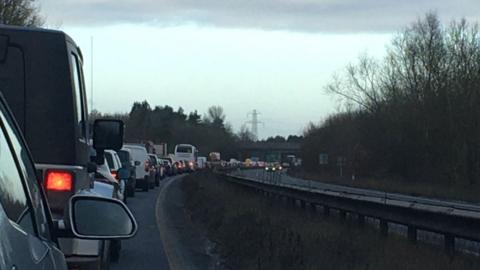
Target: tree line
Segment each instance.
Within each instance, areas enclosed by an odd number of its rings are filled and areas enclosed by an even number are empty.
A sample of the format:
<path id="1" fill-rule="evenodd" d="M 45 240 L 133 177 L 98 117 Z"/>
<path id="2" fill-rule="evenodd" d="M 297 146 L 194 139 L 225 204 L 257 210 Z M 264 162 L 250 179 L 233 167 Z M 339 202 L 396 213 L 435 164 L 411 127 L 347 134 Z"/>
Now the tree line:
<path id="1" fill-rule="evenodd" d="M 305 132 L 305 139 L 302 147 L 305 169 L 331 171 L 337 164 L 338 157 L 346 157 L 346 167 L 351 174 L 382 177 L 399 176 L 406 180 L 415 181 L 429 181 L 470 185 L 479 182 L 480 172 L 480 43 L 479 25 L 462 20 L 443 25 L 436 14 L 428 14 L 395 35 L 388 47 L 386 57 L 379 60 L 363 54 L 355 64 L 348 65 L 344 71 L 333 76 L 332 82 L 326 86 L 326 91 L 340 97 L 344 106 L 342 111 L 327 118 L 323 123 L 310 126 Z M 319 166 L 320 153 L 328 154 L 330 164 Z"/>
<path id="2" fill-rule="evenodd" d="M 147 101 L 141 102 L 134 102 L 129 113 L 105 114 L 95 110 L 91 112 L 89 118 L 91 122 L 98 118 L 110 118 L 122 120 L 125 124 L 125 142 L 140 143 L 152 142 L 156 144 L 167 143 L 169 153 L 172 153 L 176 144 L 186 143 L 195 145 L 199 150 L 199 154 L 205 156 L 212 152 L 220 152 L 223 160 L 228 160 L 231 158 L 237 158 L 238 152 L 238 148 L 244 143 L 250 143 L 254 141 L 254 136 L 244 124 L 238 132 L 234 132 L 230 124 L 226 122 L 226 116 L 221 106 L 211 106 L 202 117 L 196 110 L 187 114 L 181 107 L 175 110 L 169 105 L 151 107 Z M 284 142 L 301 142 L 302 136 L 291 135 L 287 137 L 279 136 L 267 137 L 263 142 L 283 143 Z"/>
<path id="3" fill-rule="evenodd" d="M 237 153 L 237 144 L 241 140 L 238 134 L 234 133 L 230 125 L 225 121 L 226 117 L 222 107 L 220 106 L 211 106 L 205 115 L 201 116 L 196 110 L 187 114 L 181 107 L 176 110 L 169 106 L 155 106 L 153 109 L 147 101 L 134 103 L 129 113 L 121 114 L 103 114 L 97 111 L 93 111 L 90 118 L 92 121 L 97 118 L 114 118 L 123 120 L 125 124 L 125 142 L 142 143 L 150 141 L 157 144 L 162 143 L 168 143 L 169 153 L 172 153 L 176 144 L 186 143 L 195 145 L 199 149 L 200 155 L 207 155 L 211 152 L 221 152 L 224 158 L 234 158 Z"/>

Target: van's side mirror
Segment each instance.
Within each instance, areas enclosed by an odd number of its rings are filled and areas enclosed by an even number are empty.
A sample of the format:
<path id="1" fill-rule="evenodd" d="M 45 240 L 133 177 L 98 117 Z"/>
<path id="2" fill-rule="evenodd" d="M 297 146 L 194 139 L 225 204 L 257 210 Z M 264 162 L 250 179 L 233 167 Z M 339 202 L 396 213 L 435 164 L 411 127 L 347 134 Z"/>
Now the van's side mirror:
<path id="1" fill-rule="evenodd" d="M 88 195 L 76 195 L 71 197 L 68 210 L 68 221 L 72 232 L 75 237 L 86 239 L 124 239 L 132 237 L 136 234 L 138 227 L 135 218 L 124 203 L 119 200 L 105 197 Z"/>
<path id="2" fill-rule="evenodd" d="M 139 161 L 135 161 L 134 164 L 136 166 L 138 166 L 142 163 Z"/>
<path id="3" fill-rule="evenodd" d="M 130 170 L 126 168 L 122 167 L 123 168 L 118 169 L 117 173 L 118 179 L 128 179 L 130 176 Z"/>
<path id="4" fill-rule="evenodd" d="M 93 134 L 93 145 L 94 149 L 98 150 L 102 150 L 109 149 L 117 151 L 121 149 L 123 145 L 124 123 L 120 120 L 102 119 L 98 119 L 94 121 Z"/>

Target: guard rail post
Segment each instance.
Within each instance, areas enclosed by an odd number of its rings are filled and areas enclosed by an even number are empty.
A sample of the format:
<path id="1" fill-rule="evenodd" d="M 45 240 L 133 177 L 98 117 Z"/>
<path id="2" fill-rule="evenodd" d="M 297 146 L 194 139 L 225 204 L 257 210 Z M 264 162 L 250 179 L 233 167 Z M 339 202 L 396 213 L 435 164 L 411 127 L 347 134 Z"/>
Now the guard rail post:
<path id="1" fill-rule="evenodd" d="M 414 226 L 408 226 L 408 231 L 407 235 L 408 233 L 408 238 L 411 242 L 416 243 L 417 241 L 417 228 Z"/>

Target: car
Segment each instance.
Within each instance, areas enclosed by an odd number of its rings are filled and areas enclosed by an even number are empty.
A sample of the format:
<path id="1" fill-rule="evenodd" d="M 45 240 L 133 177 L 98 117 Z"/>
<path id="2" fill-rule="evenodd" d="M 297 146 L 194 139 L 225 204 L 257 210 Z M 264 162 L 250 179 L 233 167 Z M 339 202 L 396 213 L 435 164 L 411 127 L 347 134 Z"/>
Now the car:
<path id="1" fill-rule="evenodd" d="M 43 184 L 37 177 L 32 157 L 24 139 L 19 129 L 7 107 L 4 99 L 0 96 L 0 230 L 2 234 L 0 249 L 1 258 L 0 263 L 0 269 L 24 269 L 35 270 L 46 269 L 65 270 L 69 269 L 65 256 L 59 248 L 58 237 L 73 237 L 84 239 L 124 239 L 134 236 L 137 230 L 137 224 L 134 217 L 123 202 L 113 199 L 85 194 L 75 194 L 68 199 L 62 221 L 54 220 L 43 188 L 65 189 L 65 174 L 59 172 L 51 173 L 49 177 L 55 180 Z M 105 141 L 97 142 L 97 146 L 109 144 Z M 97 127 L 97 131 L 101 131 L 102 127 Z"/>
<path id="2" fill-rule="evenodd" d="M 126 190 L 127 196 L 133 197 L 135 196 L 136 178 L 136 166 L 140 166 L 140 162 L 135 162 L 133 159 L 131 150 L 126 148 L 122 148 L 121 150 L 117 151 L 117 153 L 120 159 L 122 166 L 122 168 L 126 169 L 126 175 L 122 177 L 127 178 L 126 186 Z"/>
<path id="3" fill-rule="evenodd" d="M 161 164 L 158 158 L 155 154 L 149 154 L 150 160 L 150 164 L 153 170 L 154 170 L 155 180 L 155 185 L 158 186 L 159 186 L 160 182 L 160 180 L 164 178 L 164 171 L 163 164 Z"/>
<path id="4" fill-rule="evenodd" d="M 176 162 L 172 157 L 168 156 L 167 157 L 163 157 L 163 159 L 168 161 L 171 167 L 172 172 L 170 173 L 173 175 L 175 175 L 179 173 L 178 168 L 178 164 L 176 164 Z"/>
<path id="5" fill-rule="evenodd" d="M 135 167 L 136 173 L 135 172 L 136 180 L 136 187 L 142 187 L 142 190 L 146 192 L 151 188 L 155 186 L 155 177 L 154 173 L 151 169 L 150 164 L 150 158 L 145 147 L 145 146 L 137 144 L 124 144 L 124 148 L 130 150 L 134 161 L 138 165 Z"/>
<path id="6" fill-rule="evenodd" d="M 165 175 L 171 176 L 175 174 L 173 167 L 170 161 L 171 160 L 169 160 L 165 158 L 159 158 L 159 161 L 163 164 L 163 168 L 164 168 Z"/>
<path id="7" fill-rule="evenodd" d="M 183 160 L 186 172 L 194 172 L 196 169 L 196 163 L 195 161 Z"/>
<path id="8" fill-rule="evenodd" d="M 184 162 L 181 160 L 174 162 L 174 167 L 175 165 L 178 174 L 181 174 L 185 172 L 185 169 Z"/>
<path id="9" fill-rule="evenodd" d="M 103 162 L 103 153 L 98 154 L 96 159 L 91 159 L 90 150 L 97 142 L 90 137 L 95 133 L 95 123 L 89 119 L 83 71 L 83 59 L 81 51 L 72 38 L 60 31 L 29 27 L 19 27 L 0 25 L 0 89 L 14 116 L 36 163 L 35 168 L 46 188 L 45 192 L 54 220 L 62 220 L 68 203 L 72 196 L 89 191 L 93 183 L 97 165 Z M 61 249 L 67 256 L 69 267 L 76 268 L 100 268 L 109 264 L 107 255 L 108 245 L 103 241 L 62 237 L 58 239 Z M 119 126 L 117 122 L 104 120 L 99 126 Z"/>
<path id="10" fill-rule="evenodd" d="M 270 172 L 282 172 L 284 169 L 280 163 L 278 162 L 272 162 L 268 163 L 265 163 L 265 171 Z"/>
<path id="11" fill-rule="evenodd" d="M 97 171 L 95 174 L 95 180 L 93 185 L 92 192 L 104 197 L 117 199 L 122 201 L 126 203 L 125 189 L 125 185 L 122 185 L 122 181 L 117 177 L 119 168 L 117 168 L 115 157 L 112 154 L 116 152 L 112 150 L 104 150 L 105 154 L 104 163 L 97 166 Z M 110 261 L 114 262 L 118 261 L 120 256 L 121 244 L 120 240 L 112 240 L 105 243 L 108 248 L 107 252 L 109 253 L 109 257 Z M 113 158 L 111 166 L 109 161 L 112 157 Z"/>
<path id="12" fill-rule="evenodd" d="M 105 158 L 106 162 L 103 164 L 108 167 L 108 171 L 112 177 L 114 179 L 117 181 L 116 185 L 118 185 L 118 198 L 127 203 L 126 188 L 126 181 L 129 179 L 120 178 L 118 172 L 122 167 L 122 165 L 119 157 L 116 151 L 110 150 L 105 150 Z M 107 172 L 103 174 L 107 175 Z"/>

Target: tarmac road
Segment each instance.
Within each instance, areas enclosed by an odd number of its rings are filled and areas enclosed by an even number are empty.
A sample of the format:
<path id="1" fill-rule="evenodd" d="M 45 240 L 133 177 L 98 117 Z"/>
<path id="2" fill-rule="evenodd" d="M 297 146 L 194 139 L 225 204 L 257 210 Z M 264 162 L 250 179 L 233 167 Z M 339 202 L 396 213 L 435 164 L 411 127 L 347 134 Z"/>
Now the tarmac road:
<path id="1" fill-rule="evenodd" d="M 168 270 L 170 269 L 166 254 L 164 249 L 157 224 L 156 211 L 157 200 L 161 190 L 168 181 L 173 179 L 166 178 L 161 182 L 160 186 L 145 192 L 137 190 L 135 197 L 129 197 L 127 205 L 134 215 L 137 221 L 139 228 L 136 236 L 131 239 L 122 241 L 122 248 L 119 262 L 110 264 L 110 269 L 115 270 L 152 270 L 156 269 L 161 270 Z"/>

